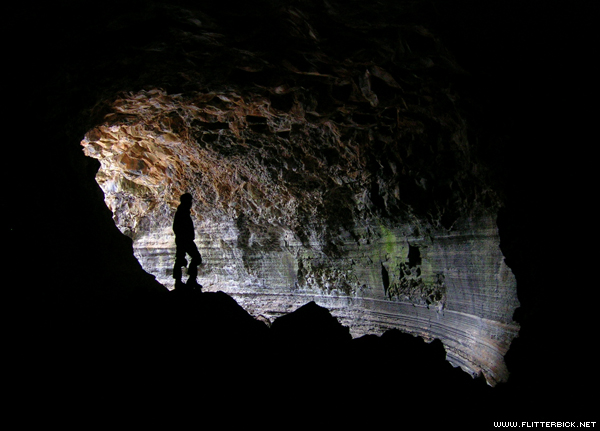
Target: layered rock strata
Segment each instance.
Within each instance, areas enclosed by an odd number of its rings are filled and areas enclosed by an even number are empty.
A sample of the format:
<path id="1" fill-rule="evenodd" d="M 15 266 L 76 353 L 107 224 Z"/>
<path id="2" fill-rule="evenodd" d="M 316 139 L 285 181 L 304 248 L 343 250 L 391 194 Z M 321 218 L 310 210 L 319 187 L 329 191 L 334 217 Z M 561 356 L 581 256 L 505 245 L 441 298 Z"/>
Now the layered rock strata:
<path id="1" fill-rule="evenodd" d="M 396 328 L 444 343 L 451 362 L 474 374 L 483 373 L 491 385 L 509 376 L 502 358 L 519 329 L 511 317 L 517 305 L 515 279 L 502 257 L 495 220 L 502 203 L 489 157 L 495 151 L 491 142 L 480 141 L 466 114 L 476 109 L 461 96 L 468 77 L 441 42 L 425 25 L 428 5 L 418 2 L 391 2 L 377 9 L 360 2 L 308 2 L 291 5 L 274 2 L 232 7 L 153 3 L 122 15 L 97 20 L 82 36 L 88 39 L 87 51 L 104 54 L 82 56 L 73 68 L 87 71 L 78 80 L 97 103 L 79 114 L 87 132 L 82 142 L 85 153 L 102 164 L 96 177 L 118 229 L 133 240 L 134 252 L 145 270 L 170 288 L 173 253 L 172 218 L 181 193 L 193 194 L 197 243 L 205 261 L 199 277 L 206 290 L 225 290 L 255 315 L 271 319 L 312 300 L 332 311 L 356 336 Z"/>
<path id="2" fill-rule="evenodd" d="M 312 118 L 306 111 L 306 101 L 291 91 L 293 103 L 285 111 L 275 108 L 269 96 L 230 91 L 171 95 L 160 89 L 126 94 L 115 100 L 103 123 L 90 130 L 82 142 L 86 155 L 100 159 L 101 167 L 96 177 L 119 229 L 133 239 L 135 254 L 144 269 L 170 288 L 175 248 L 171 224 L 180 194 L 193 193 L 196 240 L 204 260 L 198 281 L 209 291 L 226 291 L 254 315 L 271 320 L 312 300 L 329 309 L 356 336 L 398 328 L 428 339 L 440 338 L 446 347 L 449 361 L 476 375 L 482 372 L 492 386 L 509 375 L 502 359 L 519 328 L 511 319 L 517 305 L 515 280 L 500 251 L 494 212 L 498 203 L 493 191 L 477 181 L 477 165 L 468 165 L 456 152 L 469 151 L 459 116 L 451 124 L 450 143 L 437 138 L 427 143 L 429 131 L 420 124 L 411 124 L 397 107 L 392 131 L 416 134 L 406 145 L 376 130 L 388 119 L 375 111 L 372 125 Z M 417 150 L 431 155 L 430 161 L 410 156 Z M 448 146 L 443 159 L 435 149 Z"/>

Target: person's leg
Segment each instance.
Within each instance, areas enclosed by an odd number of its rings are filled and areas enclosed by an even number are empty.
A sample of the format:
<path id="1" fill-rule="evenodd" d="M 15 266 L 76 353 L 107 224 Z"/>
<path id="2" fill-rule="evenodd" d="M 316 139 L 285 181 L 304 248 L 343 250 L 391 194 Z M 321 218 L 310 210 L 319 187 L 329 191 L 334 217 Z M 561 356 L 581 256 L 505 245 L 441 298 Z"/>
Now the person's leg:
<path id="1" fill-rule="evenodd" d="M 176 250 L 175 261 L 173 271 L 173 277 L 177 282 L 181 282 L 182 272 L 181 268 L 187 266 L 187 261 L 185 258 L 186 252 L 186 248 L 180 244 L 176 243 Z"/>
<path id="2" fill-rule="evenodd" d="M 197 247 L 195 243 L 191 241 L 186 249 L 187 253 L 191 256 L 191 261 L 187 271 L 189 276 L 187 283 L 190 284 L 197 284 L 196 278 L 198 273 L 198 265 L 202 264 L 202 259 Z"/>

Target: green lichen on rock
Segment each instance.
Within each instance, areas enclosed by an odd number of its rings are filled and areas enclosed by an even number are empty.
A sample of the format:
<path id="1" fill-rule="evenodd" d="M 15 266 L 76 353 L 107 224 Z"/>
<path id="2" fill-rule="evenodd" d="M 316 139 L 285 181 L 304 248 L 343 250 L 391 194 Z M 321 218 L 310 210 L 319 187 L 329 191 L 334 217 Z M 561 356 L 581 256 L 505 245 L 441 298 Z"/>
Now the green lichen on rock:
<path id="1" fill-rule="evenodd" d="M 398 250 L 399 239 L 394 233 L 391 229 L 389 229 L 383 225 L 380 226 L 382 237 L 381 237 L 383 249 L 387 255 L 392 256 L 396 256 L 400 250 Z"/>
<path id="2" fill-rule="evenodd" d="M 406 237 L 401 237 L 392 230 L 380 225 L 381 233 L 381 255 L 380 264 L 381 278 L 385 294 L 388 299 L 407 301 L 418 304 L 438 306 L 444 302 L 445 292 L 444 274 L 440 272 L 434 272 L 431 264 L 422 256 L 419 246 L 410 244 Z"/>

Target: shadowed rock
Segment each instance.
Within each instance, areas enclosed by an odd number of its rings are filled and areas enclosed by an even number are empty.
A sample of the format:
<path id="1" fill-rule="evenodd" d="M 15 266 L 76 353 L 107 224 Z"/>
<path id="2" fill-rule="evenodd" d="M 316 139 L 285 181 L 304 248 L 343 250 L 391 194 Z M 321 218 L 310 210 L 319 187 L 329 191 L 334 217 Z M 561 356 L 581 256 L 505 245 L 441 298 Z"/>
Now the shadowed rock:
<path id="1" fill-rule="evenodd" d="M 309 349 L 313 346 L 324 347 L 329 344 L 341 344 L 348 343 L 351 339 L 348 328 L 341 325 L 331 314 L 326 308 L 318 306 L 313 300 L 291 313 L 278 318 L 272 323 L 271 331 L 276 340 L 281 342 L 303 346 Z"/>

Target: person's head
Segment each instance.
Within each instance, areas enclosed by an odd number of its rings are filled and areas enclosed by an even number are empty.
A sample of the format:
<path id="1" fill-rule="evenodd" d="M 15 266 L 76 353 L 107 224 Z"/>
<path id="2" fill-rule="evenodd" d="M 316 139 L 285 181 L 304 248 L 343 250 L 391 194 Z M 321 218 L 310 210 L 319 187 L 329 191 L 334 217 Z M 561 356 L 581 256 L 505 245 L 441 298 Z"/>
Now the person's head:
<path id="1" fill-rule="evenodd" d="M 183 206 L 189 209 L 192 205 L 192 195 L 189 193 L 184 193 L 180 198 L 181 206 Z"/>

